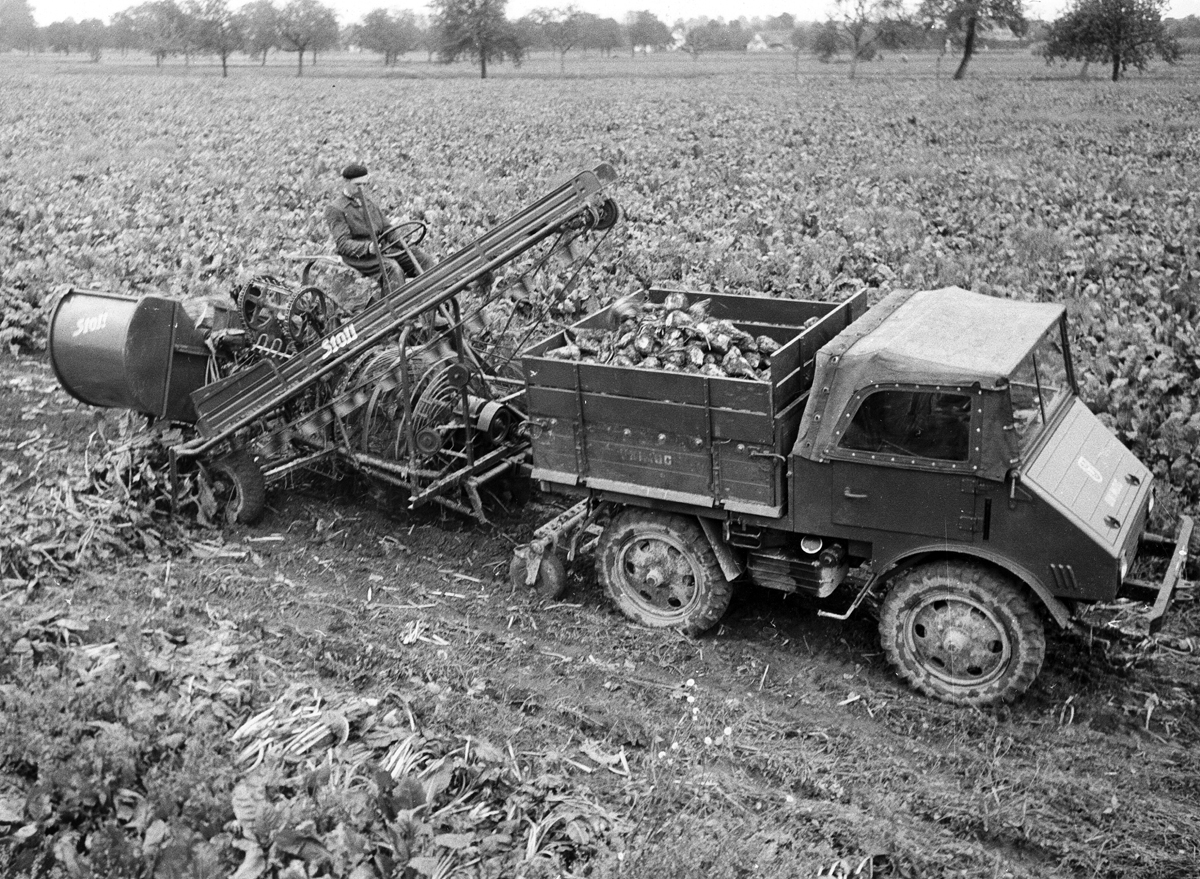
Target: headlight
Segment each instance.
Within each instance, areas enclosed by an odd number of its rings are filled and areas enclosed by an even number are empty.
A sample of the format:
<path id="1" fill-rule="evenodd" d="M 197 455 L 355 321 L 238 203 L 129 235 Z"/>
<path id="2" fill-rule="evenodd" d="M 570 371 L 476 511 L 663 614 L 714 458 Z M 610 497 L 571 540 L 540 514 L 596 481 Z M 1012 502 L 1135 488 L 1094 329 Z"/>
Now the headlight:
<path id="1" fill-rule="evenodd" d="M 1148 516 L 1153 513 L 1155 504 L 1155 493 L 1153 488 L 1149 497 L 1148 508 L 1147 507 Z"/>
<path id="2" fill-rule="evenodd" d="M 1123 582 L 1128 572 L 1129 564 L 1126 558 L 1122 557 L 1120 562 L 1119 571 L 1119 579 Z"/>

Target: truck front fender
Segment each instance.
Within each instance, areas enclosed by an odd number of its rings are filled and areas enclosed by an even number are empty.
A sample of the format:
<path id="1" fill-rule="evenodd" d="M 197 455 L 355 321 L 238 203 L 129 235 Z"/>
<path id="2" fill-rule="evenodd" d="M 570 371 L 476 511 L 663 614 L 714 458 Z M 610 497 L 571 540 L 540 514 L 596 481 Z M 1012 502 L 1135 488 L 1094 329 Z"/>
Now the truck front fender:
<path id="1" fill-rule="evenodd" d="M 996 553 L 974 547 L 964 546 L 948 547 L 944 544 L 908 548 L 879 567 L 879 572 L 872 582 L 879 583 L 889 579 L 900 570 L 906 569 L 933 557 L 968 557 L 977 558 L 1005 571 L 1024 583 L 1041 601 L 1054 620 L 1063 628 L 1069 627 L 1072 614 L 1066 605 L 1051 593 L 1044 583 L 1029 570 Z"/>

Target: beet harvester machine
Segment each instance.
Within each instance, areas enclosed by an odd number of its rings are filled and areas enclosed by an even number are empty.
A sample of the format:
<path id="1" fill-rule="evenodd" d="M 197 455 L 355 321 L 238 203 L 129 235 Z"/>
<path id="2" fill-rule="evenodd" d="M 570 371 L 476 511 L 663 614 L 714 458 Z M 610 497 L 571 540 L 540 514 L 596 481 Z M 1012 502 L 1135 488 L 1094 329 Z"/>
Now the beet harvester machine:
<path id="1" fill-rule="evenodd" d="M 551 257 L 578 257 L 577 237 L 613 227 L 619 211 L 604 189 L 616 179 L 612 167 L 602 164 L 579 174 L 474 241 L 356 313 L 339 312 L 322 289 L 307 285 L 294 292 L 275 277 L 261 275 L 237 291 L 233 308 L 218 308 L 209 323 L 198 325 L 178 301 L 154 295 L 138 296 L 69 289 L 58 300 L 50 319 L 50 359 L 62 387 L 82 402 L 141 411 L 158 424 L 184 424 L 185 432 L 168 448 L 172 470 L 193 459 L 208 467 L 231 489 L 226 517 L 250 522 L 262 511 L 267 485 L 297 470 L 340 462 L 370 477 L 406 489 L 413 508 L 432 501 L 480 520 L 484 518 L 480 487 L 526 464 L 529 446 L 521 400 L 523 385 L 513 350 L 479 318 L 491 298 L 491 273 L 524 257 L 530 275 L 549 266 Z"/>

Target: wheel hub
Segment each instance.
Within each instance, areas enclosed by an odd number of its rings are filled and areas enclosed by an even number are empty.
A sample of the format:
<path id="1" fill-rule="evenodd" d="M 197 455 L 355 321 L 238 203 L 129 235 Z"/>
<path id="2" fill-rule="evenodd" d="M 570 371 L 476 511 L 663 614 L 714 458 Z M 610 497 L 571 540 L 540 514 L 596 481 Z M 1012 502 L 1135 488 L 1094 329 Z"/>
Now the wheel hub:
<path id="1" fill-rule="evenodd" d="M 966 596 L 931 596 L 912 610 L 906 632 L 910 649 L 930 674 L 950 684 L 975 687 L 989 682 L 1002 675 L 1012 656 L 1012 642 L 1006 629 L 987 607 Z"/>
<path id="2" fill-rule="evenodd" d="M 696 599 L 696 577 L 682 547 L 668 535 L 657 535 L 630 541 L 622 549 L 620 555 L 620 569 L 634 594 L 644 603 L 658 610 L 679 611 Z"/>

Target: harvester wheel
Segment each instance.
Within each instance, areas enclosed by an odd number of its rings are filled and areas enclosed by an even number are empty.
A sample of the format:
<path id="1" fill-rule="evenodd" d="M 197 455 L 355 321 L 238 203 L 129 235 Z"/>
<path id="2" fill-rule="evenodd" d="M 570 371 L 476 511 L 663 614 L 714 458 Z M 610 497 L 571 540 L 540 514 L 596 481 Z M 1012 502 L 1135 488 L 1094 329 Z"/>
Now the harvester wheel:
<path id="1" fill-rule="evenodd" d="M 214 489 L 223 518 L 228 523 L 252 524 L 260 518 L 266 507 L 266 485 L 263 471 L 250 454 L 242 449 L 229 454 L 213 463 Z"/>
<path id="2" fill-rule="evenodd" d="M 1045 639 L 1042 621 L 1027 591 L 998 570 L 974 562 L 942 561 L 919 566 L 899 575 L 881 604 L 878 627 L 884 652 L 901 677 L 919 691 L 951 704 L 981 706 L 1009 702 L 1027 689 L 1039 673 L 1045 656 Z"/>
<path id="3" fill-rule="evenodd" d="M 562 596 L 567 584 L 565 566 L 561 558 L 556 552 L 548 551 L 541 557 L 535 581 L 530 585 L 527 581 L 527 560 L 520 552 L 514 553 L 509 570 L 510 583 L 519 595 L 531 591 L 540 599 L 550 601 Z"/>
<path id="4" fill-rule="evenodd" d="M 612 600 L 625 615 L 643 625 L 660 628 L 676 628 L 694 636 L 712 627 L 727 610 L 733 587 L 724 576 L 712 548 L 696 520 L 685 516 L 627 507 L 615 516 L 601 535 L 596 555 L 598 577 Z"/>
<path id="5" fill-rule="evenodd" d="M 292 340 L 299 349 L 304 349 L 318 341 L 330 329 L 330 319 L 332 311 L 329 300 L 324 291 L 318 287 L 310 286 L 301 289 L 289 299 L 287 307 L 287 329 Z"/>
<path id="6" fill-rule="evenodd" d="M 615 201 L 610 198 L 606 198 L 602 203 L 598 211 L 596 222 L 594 227 L 596 231 L 604 231 L 612 227 L 619 218 L 620 214 L 619 209 Z"/>

